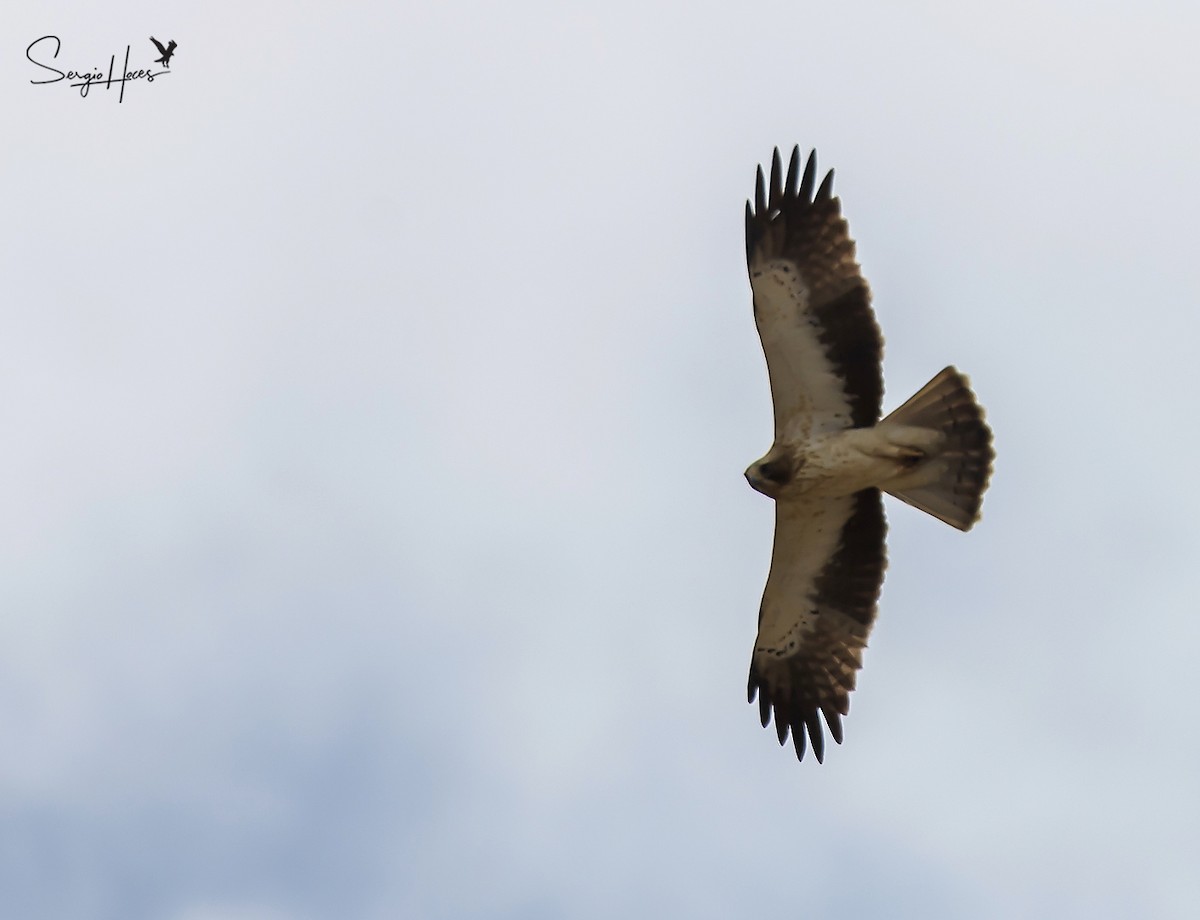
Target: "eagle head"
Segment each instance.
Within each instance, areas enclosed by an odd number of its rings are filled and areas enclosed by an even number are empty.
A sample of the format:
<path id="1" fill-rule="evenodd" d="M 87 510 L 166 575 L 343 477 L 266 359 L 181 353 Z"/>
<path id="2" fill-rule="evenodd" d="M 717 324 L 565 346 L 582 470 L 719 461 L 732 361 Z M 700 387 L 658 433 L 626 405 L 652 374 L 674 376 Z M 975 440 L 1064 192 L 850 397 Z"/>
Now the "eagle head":
<path id="1" fill-rule="evenodd" d="M 772 498 L 777 498 L 784 487 L 792 480 L 795 473 L 795 462 L 789 451 L 776 445 L 767 455 L 749 466 L 745 472 L 745 477 L 753 489 Z"/>

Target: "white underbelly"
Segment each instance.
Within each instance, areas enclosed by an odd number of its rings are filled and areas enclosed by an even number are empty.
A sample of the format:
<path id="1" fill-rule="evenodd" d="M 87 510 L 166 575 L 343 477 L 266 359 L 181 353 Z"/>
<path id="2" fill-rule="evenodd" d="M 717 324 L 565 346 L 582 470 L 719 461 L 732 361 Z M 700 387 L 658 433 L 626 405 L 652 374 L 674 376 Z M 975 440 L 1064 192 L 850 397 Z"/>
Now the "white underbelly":
<path id="1" fill-rule="evenodd" d="M 898 463 L 872 451 L 871 447 L 879 437 L 874 429 L 853 429 L 845 431 L 820 435 L 796 447 L 796 456 L 803 461 L 798 463 L 793 483 L 798 493 L 815 497 L 834 497 L 852 494 L 867 488 L 878 486 L 895 476 L 898 471 Z"/>

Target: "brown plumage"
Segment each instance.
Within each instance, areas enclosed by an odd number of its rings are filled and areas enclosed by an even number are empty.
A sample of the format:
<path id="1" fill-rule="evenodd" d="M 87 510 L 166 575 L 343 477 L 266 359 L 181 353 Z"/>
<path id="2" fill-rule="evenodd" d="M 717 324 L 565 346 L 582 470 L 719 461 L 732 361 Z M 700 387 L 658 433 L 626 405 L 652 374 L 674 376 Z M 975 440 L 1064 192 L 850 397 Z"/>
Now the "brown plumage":
<path id="1" fill-rule="evenodd" d="M 775 441 L 769 453 L 745 471 L 751 486 L 776 501 L 775 540 L 749 678 L 749 699 L 757 698 L 764 727 L 773 716 L 781 744 L 791 735 L 798 758 L 803 758 L 807 740 L 819 762 L 824 756 L 823 720 L 835 742 L 843 741 L 842 723 L 874 618 L 886 562 L 882 489 L 964 531 L 976 521 L 992 465 L 991 433 L 964 375 L 947 368 L 882 422 L 882 338 L 870 305 L 870 292 L 855 258 L 855 247 L 832 187 L 832 170 L 817 186 L 815 152 L 801 173 L 798 147 L 784 176 L 778 149 L 772 161 L 769 186 L 758 169 L 754 203 L 746 206 L 747 257 L 756 321 L 768 366 L 774 410 Z"/>

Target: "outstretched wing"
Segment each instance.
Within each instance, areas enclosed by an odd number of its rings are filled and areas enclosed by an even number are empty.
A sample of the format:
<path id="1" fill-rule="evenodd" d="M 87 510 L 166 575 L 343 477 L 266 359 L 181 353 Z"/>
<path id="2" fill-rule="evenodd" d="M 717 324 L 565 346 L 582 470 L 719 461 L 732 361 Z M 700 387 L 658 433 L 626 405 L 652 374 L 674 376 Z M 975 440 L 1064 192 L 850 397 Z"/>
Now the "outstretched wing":
<path id="1" fill-rule="evenodd" d="M 814 192 L 816 170 L 815 151 L 810 155 L 801 178 L 799 147 L 792 154 L 784 181 L 778 148 L 774 151 L 769 189 L 765 188 L 762 167 L 758 168 L 754 206 L 746 204 L 746 246 L 755 317 L 767 362 L 774 407 L 776 438 L 805 436 L 809 433 L 875 425 L 879 418 L 882 395 L 882 338 L 870 306 L 870 293 L 855 258 L 855 246 L 832 190 L 832 169 Z"/>
<path id="2" fill-rule="evenodd" d="M 849 700 L 874 618 L 885 566 L 885 521 L 880 491 L 869 489 L 842 498 L 776 502 L 776 525 L 771 566 L 760 610 L 759 628 L 751 663 L 748 694 L 751 703 L 758 696 L 762 725 L 768 726 L 773 712 L 779 742 L 785 743 L 790 729 L 798 758 L 804 759 L 806 733 L 818 762 L 823 760 L 822 714 L 834 741 L 842 743 L 841 717 L 849 713 Z"/>
<path id="3" fill-rule="evenodd" d="M 160 54 L 165 56 L 168 52 L 168 49 L 163 46 L 158 40 L 151 36 L 150 39 L 156 47 Z M 172 42 L 172 46 L 175 44 Z"/>

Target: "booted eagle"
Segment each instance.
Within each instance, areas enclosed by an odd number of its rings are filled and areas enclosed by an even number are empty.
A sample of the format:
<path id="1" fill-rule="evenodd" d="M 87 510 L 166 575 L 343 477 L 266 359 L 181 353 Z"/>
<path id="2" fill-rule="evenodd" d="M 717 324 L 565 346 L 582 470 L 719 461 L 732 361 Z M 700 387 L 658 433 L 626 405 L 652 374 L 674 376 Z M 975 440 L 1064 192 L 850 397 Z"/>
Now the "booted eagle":
<path id="1" fill-rule="evenodd" d="M 775 500 L 776 520 L 771 565 L 763 597 L 749 676 L 748 700 L 758 699 L 763 727 L 773 718 L 781 745 L 791 735 L 797 756 L 803 759 L 807 738 L 819 763 L 824 758 L 823 718 L 834 741 L 843 741 L 842 723 L 874 618 L 886 563 L 882 490 L 964 532 L 976 522 L 994 456 L 990 429 L 965 377 L 949 366 L 882 421 L 882 340 L 838 198 L 832 194 L 832 169 L 816 187 L 815 150 L 801 172 L 799 147 L 795 148 L 784 178 L 779 151 L 775 149 L 768 188 L 759 166 L 754 203 L 746 205 L 746 248 L 755 319 L 765 355 L 774 409 L 774 445 L 745 471 L 751 487 Z"/>

